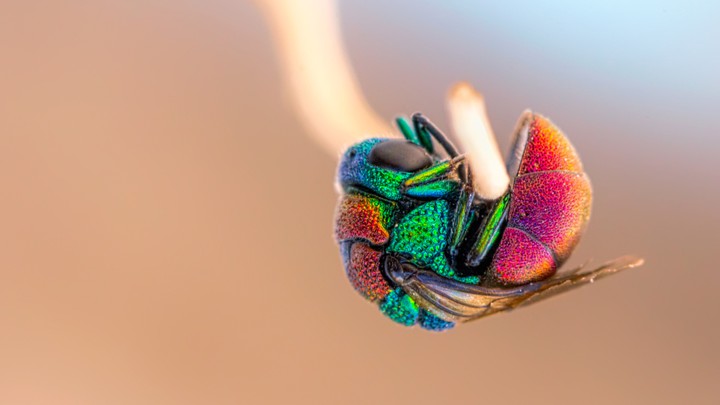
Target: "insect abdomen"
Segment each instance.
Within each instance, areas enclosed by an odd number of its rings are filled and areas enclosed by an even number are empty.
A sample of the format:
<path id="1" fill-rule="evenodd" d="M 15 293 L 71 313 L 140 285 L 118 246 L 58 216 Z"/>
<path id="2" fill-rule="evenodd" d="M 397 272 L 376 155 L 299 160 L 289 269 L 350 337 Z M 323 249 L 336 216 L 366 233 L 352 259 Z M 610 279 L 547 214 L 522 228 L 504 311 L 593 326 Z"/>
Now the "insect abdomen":
<path id="1" fill-rule="evenodd" d="M 510 285 L 519 285 L 542 280 L 552 276 L 573 250 L 589 219 L 592 197 L 590 184 L 577 154 L 567 139 L 550 121 L 536 114 L 525 116 L 528 125 L 526 143 L 514 181 L 507 226 L 487 274 L 492 282 Z M 522 137 L 515 142 L 523 142 Z"/>

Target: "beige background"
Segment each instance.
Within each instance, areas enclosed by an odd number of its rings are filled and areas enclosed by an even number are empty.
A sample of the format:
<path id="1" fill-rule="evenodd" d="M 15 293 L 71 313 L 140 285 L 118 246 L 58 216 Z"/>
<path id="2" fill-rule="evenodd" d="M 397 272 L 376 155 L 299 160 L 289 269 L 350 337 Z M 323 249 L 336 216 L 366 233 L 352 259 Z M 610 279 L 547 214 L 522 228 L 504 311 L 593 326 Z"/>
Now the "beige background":
<path id="1" fill-rule="evenodd" d="M 637 253 L 647 258 L 646 266 L 536 306 L 436 334 L 395 326 L 354 293 L 345 279 L 331 235 L 335 195 L 333 181 L 336 160 L 308 139 L 287 101 L 270 34 L 253 4 L 235 0 L 171 1 L 1 1 L 0 6 L 0 404 L 495 403 L 607 404 L 717 403 L 720 372 L 717 227 L 720 223 L 717 152 L 718 62 L 720 34 L 706 23 L 717 7 L 667 5 L 657 12 L 661 28 L 634 9 L 617 12 L 621 30 L 637 17 L 634 30 L 617 32 L 607 20 L 607 35 L 594 35 L 590 44 L 573 43 L 601 23 L 573 24 L 575 10 L 531 9 L 518 4 L 488 7 L 457 2 L 342 2 L 341 13 L 347 47 L 369 101 L 386 118 L 420 109 L 446 127 L 442 96 L 452 81 L 467 79 L 485 92 L 494 126 L 504 146 L 519 112 L 528 106 L 549 116 L 565 130 L 581 153 L 596 192 L 593 222 L 573 262 Z M 517 25 L 491 16 L 517 16 Z M 544 33 L 544 24 L 562 40 Z"/>

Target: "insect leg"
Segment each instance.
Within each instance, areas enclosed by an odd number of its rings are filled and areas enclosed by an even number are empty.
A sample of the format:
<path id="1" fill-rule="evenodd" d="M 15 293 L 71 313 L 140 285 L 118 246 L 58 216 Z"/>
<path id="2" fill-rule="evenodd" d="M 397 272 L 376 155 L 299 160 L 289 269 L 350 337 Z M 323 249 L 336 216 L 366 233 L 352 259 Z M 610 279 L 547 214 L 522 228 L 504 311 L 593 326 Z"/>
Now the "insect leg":
<path id="1" fill-rule="evenodd" d="M 396 124 L 405 138 L 409 141 L 415 144 L 420 146 L 425 147 L 418 137 L 418 136 L 405 117 L 396 117 Z"/>
<path id="2" fill-rule="evenodd" d="M 457 187 L 457 182 L 448 178 L 462 166 L 464 156 L 458 156 L 453 159 L 441 162 L 434 165 L 415 174 L 403 182 L 402 187 L 403 193 L 409 196 L 414 197 L 428 198 L 432 197 L 436 198 L 445 196 L 449 193 L 455 191 Z"/>
<path id="3" fill-rule="evenodd" d="M 419 119 L 419 116 L 425 118 L 419 113 L 415 113 L 412 117 L 414 131 L 416 135 L 421 146 L 423 146 L 430 154 L 434 154 L 434 144 L 433 146 L 431 135 L 428 130 L 426 130 L 424 126 Z"/>
<path id="4" fill-rule="evenodd" d="M 471 208 L 474 200 L 475 194 L 471 187 L 463 186 L 460 192 L 453 217 L 449 248 L 450 257 L 457 257 L 459 245 L 465 239 L 472 217 L 472 212 Z"/>
<path id="5" fill-rule="evenodd" d="M 477 267 L 484 261 L 490 258 L 490 253 L 497 244 L 499 238 L 506 223 L 510 205 L 510 193 L 506 192 L 505 194 L 493 203 L 489 214 L 484 218 L 473 244 L 466 259 L 466 264 L 471 267 Z"/>
<path id="6" fill-rule="evenodd" d="M 445 134 L 444 134 L 426 117 L 420 112 L 413 114 L 412 118 L 415 130 L 421 140 L 425 137 L 433 136 L 444 149 L 450 158 L 454 158 L 460 154 L 454 145 Z M 466 184 L 468 183 L 468 171 L 466 165 L 462 164 L 458 172 L 461 181 Z M 432 154 L 432 149 L 428 151 Z"/>
<path id="7" fill-rule="evenodd" d="M 451 158 L 456 156 L 459 154 L 456 148 L 442 132 L 426 117 L 420 112 L 413 114 L 412 118 L 416 133 L 420 136 L 422 134 L 427 137 L 432 136 L 440 143 Z"/>

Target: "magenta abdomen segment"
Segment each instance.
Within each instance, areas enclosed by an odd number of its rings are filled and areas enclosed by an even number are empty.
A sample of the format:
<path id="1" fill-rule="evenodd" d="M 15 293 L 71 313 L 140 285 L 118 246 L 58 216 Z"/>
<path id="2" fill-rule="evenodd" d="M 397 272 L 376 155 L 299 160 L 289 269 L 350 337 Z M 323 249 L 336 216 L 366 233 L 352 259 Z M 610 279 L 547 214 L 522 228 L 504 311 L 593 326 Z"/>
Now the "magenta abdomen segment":
<path id="1" fill-rule="evenodd" d="M 524 284 L 526 279 L 547 274 L 552 274 L 556 268 L 554 259 L 550 251 L 523 231 L 508 227 L 504 233 L 497 251 L 496 251 L 490 271 L 494 281 L 506 284 Z"/>
<path id="2" fill-rule="evenodd" d="M 589 219 L 592 197 L 590 184 L 574 148 L 560 131 L 546 119 L 538 115 L 526 116 L 527 134 L 526 143 L 514 181 L 507 226 L 487 274 L 491 282 L 509 285 L 519 285 L 542 280 L 552 276 L 568 257 L 578 241 Z M 515 142 L 524 142 L 521 137 Z"/>
<path id="3" fill-rule="evenodd" d="M 544 172 L 526 174 L 516 179 L 513 197 L 511 203 L 508 226 L 523 231 L 543 244 L 556 256 L 559 261 L 563 261 L 567 258 L 580 236 L 579 232 L 589 216 L 591 193 L 589 182 L 584 174 L 564 172 Z"/>

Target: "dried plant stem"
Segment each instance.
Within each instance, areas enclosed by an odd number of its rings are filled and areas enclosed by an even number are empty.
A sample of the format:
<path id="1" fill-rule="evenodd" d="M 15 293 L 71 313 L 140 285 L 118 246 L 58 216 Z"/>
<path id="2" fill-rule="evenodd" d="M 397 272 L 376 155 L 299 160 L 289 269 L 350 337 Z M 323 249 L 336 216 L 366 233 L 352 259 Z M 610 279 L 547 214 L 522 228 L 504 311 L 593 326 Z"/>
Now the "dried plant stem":
<path id="1" fill-rule="evenodd" d="M 343 47 L 335 0 L 255 0 L 267 19 L 278 47 L 282 68 L 290 90 L 294 106 L 309 132 L 317 142 L 333 154 L 340 154 L 351 144 L 371 136 L 394 134 L 388 121 L 383 120 L 368 104 L 363 95 Z"/>
<path id="2" fill-rule="evenodd" d="M 351 144 L 371 136 L 389 136 L 397 133 L 368 104 L 357 81 L 342 44 L 336 4 L 335 0 L 254 0 L 266 17 L 277 44 L 282 67 L 297 113 L 317 142 L 332 154 L 339 155 Z M 493 199 L 502 195 L 508 187 L 509 177 L 486 114 L 483 97 L 468 84 L 460 83 L 453 88 L 448 97 L 448 108 L 455 137 L 459 141 L 461 149 L 467 156 L 473 175 L 473 182 L 477 193 L 484 198 Z"/>
<path id="3" fill-rule="evenodd" d="M 484 198 L 493 199 L 500 197 L 508 188 L 510 180 L 509 176 L 486 112 L 484 98 L 467 83 L 458 83 L 449 92 L 447 106 L 454 135 L 460 144 L 460 148 L 467 156 L 473 175 L 473 185 L 476 192 Z"/>

